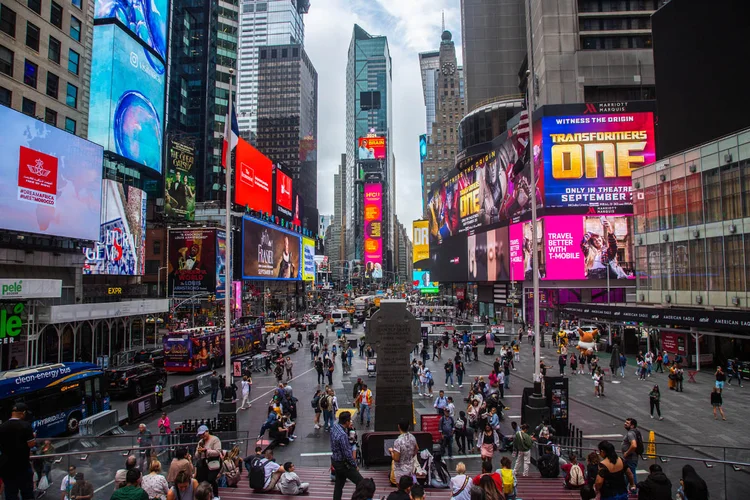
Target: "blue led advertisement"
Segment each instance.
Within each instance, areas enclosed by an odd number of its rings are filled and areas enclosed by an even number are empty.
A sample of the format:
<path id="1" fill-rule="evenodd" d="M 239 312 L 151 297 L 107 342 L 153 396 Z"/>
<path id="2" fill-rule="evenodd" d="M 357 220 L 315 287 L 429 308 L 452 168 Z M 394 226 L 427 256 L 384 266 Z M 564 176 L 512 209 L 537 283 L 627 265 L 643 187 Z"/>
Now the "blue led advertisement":
<path id="1" fill-rule="evenodd" d="M 168 5 L 168 0 L 95 0 L 95 19 L 117 19 L 127 27 L 133 34 L 141 39 L 158 53 L 162 59 L 166 61 Z"/>
<path id="2" fill-rule="evenodd" d="M 94 35 L 88 138 L 120 156 L 161 173 L 163 127 L 165 66 L 136 40 L 114 25 L 95 26 Z"/>

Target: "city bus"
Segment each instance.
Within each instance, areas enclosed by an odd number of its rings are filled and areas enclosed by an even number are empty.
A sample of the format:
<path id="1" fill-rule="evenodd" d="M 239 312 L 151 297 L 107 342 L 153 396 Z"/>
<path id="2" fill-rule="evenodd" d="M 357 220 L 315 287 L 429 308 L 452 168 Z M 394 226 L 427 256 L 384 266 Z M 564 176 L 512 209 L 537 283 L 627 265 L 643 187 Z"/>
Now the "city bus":
<path id="1" fill-rule="evenodd" d="M 225 360 L 224 343 L 224 327 L 206 327 L 204 328 L 192 328 L 168 333 L 163 339 L 164 357 L 164 367 L 169 372 L 193 373 L 215 369 L 223 365 Z M 256 321 L 252 323 L 236 326 L 231 329 L 231 359 L 261 350 L 262 344 L 262 322 Z"/>
<path id="2" fill-rule="evenodd" d="M 29 407 L 29 418 L 38 438 L 47 438 L 77 432 L 79 424 L 82 419 L 110 408 L 105 372 L 96 365 L 89 363 L 71 362 L 44 365 L 7 371 L 0 374 L 0 421 L 5 421 L 10 418 L 13 405 L 21 401 Z"/>

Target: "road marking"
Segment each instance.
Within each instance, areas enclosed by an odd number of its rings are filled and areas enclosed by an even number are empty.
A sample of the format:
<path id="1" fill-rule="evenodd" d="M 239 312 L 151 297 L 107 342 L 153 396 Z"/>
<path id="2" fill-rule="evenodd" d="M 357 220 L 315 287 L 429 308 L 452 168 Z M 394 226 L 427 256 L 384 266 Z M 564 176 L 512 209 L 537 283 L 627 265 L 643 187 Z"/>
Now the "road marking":
<path id="1" fill-rule="evenodd" d="M 521 395 L 506 395 L 503 397 L 501 397 L 501 399 L 508 398 L 520 398 L 523 396 Z"/>
<path id="2" fill-rule="evenodd" d="M 620 438 L 623 436 L 620 434 L 595 434 L 593 435 L 583 435 L 582 437 L 585 439 L 597 439 L 616 438 Z"/>
<path id="3" fill-rule="evenodd" d="M 99 493 L 99 492 L 113 484 L 116 481 L 112 480 L 102 486 L 94 490 L 94 493 Z"/>
<path id="4" fill-rule="evenodd" d="M 333 452 L 315 452 L 311 453 L 302 453 L 298 456 L 303 457 L 312 457 L 327 456 L 331 456 Z"/>
<path id="5" fill-rule="evenodd" d="M 636 474 L 649 474 L 649 471 L 645 470 L 636 470 Z"/>
<path id="6" fill-rule="evenodd" d="M 267 391 L 259 396 L 252 400 L 251 399 L 251 403 L 253 403 L 261 399 L 271 393 L 275 389 L 270 389 L 272 390 Z M 315 370 L 315 368 L 313 367 L 302 373 L 294 377 L 290 380 L 288 381 L 290 382 L 299 378 L 305 375 L 310 372 Z"/>
<path id="7" fill-rule="evenodd" d="M 505 418 L 516 419 L 521 418 L 521 415 L 513 415 L 509 416 L 505 417 Z"/>

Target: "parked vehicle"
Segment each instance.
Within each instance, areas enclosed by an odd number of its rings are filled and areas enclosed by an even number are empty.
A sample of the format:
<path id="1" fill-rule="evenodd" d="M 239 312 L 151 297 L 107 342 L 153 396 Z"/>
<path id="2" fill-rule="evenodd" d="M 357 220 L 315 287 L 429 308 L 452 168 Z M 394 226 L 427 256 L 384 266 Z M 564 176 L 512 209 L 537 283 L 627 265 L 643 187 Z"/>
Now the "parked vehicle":
<path id="1" fill-rule="evenodd" d="M 167 379 L 167 374 L 166 370 L 148 363 L 141 363 L 134 365 L 120 367 L 107 371 L 109 382 L 109 387 L 108 391 L 111 397 L 119 396 L 132 397 L 136 398 L 153 391 L 157 383 L 165 384 Z"/>
<path id="2" fill-rule="evenodd" d="M 158 349 L 146 349 L 138 351 L 135 355 L 133 361 L 135 363 L 150 363 L 155 366 L 160 367 L 164 367 L 164 351 L 162 347 Z"/>

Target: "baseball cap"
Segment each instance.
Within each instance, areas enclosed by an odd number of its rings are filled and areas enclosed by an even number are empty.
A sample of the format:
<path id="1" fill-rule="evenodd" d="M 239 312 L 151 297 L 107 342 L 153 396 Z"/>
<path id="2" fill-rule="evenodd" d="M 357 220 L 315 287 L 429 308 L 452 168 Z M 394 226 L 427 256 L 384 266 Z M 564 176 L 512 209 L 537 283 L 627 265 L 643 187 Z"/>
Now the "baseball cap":
<path id="1" fill-rule="evenodd" d="M 206 425 L 202 425 L 198 428 L 197 433 L 198 437 L 199 436 L 203 434 L 208 431 L 209 431 L 208 427 Z"/>
<path id="2" fill-rule="evenodd" d="M 25 403 L 19 402 L 20 403 L 15 403 L 12 409 L 12 412 L 21 412 L 28 411 L 28 407 Z"/>

